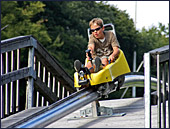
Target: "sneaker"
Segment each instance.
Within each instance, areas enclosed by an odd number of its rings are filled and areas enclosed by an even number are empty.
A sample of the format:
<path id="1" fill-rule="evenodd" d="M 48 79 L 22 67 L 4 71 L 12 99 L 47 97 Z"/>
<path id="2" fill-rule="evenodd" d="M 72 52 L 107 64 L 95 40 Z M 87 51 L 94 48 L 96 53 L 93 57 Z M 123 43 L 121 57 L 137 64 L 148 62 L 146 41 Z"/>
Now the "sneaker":
<path id="1" fill-rule="evenodd" d="M 95 67 L 94 72 L 98 72 L 100 69 L 101 63 L 101 59 L 98 57 L 96 57 L 94 63 L 95 63 Z"/>
<path id="2" fill-rule="evenodd" d="M 81 68 L 82 63 L 78 60 L 75 60 L 74 64 L 74 68 L 76 72 L 79 72 Z"/>

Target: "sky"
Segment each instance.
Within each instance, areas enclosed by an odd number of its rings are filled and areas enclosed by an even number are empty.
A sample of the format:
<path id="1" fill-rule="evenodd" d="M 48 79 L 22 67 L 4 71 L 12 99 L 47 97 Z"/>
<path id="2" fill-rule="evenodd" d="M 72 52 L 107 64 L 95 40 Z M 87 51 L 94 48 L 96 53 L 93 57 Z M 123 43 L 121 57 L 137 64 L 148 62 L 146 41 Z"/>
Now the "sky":
<path id="1" fill-rule="evenodd" d="M 124 10 L 126 10 L 126 14 L 127 12 L 130 16 L 131 19 L 132 17 L 135 23 L 135 5 L 137 5 L 136 12 L 136 26 L 137 30 L 141 30 L 143 26 L 145 29 L 149 29 L 153 26 L 159 27 L 158 26 L 159 21 L 161 23 L 167 27 L 169 22 L 169 1 L 135 1 L 108 1 L 107 0 L 108 4 L 112 5 L 114 4 L 118 8 L 123 11 Z"/>

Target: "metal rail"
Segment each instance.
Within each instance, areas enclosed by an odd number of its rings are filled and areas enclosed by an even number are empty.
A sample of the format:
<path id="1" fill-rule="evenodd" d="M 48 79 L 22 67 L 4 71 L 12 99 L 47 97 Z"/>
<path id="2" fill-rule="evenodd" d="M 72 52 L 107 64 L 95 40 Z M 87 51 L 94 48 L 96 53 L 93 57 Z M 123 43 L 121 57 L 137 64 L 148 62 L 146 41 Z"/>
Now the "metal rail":
<path id="1" fill-rule="evenodd" d="M 125 75 L 125 80 L 123 86 L 122 85 L 121 90 L 122 88 L 126 88 L 120 98 L 121 100 L 123 98 L 130 87 L 144 87 L 144 75 L 136 75 L 135 71 L 134 74 L 132 72 L 131 75 Z M 153 77 L 151 77 L 151 81 L 152 85 L 151 84 L 151 89 L 156 90 L 156 87 L 157 79 Z"/>
<path id="2" fill-rule="evenodd" d="M 44 127 L 57 120 L 60 119 L 65 116 L 82 107 L 100 98 L 99 93 L 98 93 L 93 89 L 95 88 L 85 88 L 87 89 L 83 89 L 78 92 L 74 93 L 68 97 L 65 98 L 58 102 L 54 103 L 48 107 L 49 110 L 38 116 L 18 126 L 15 127 L 17 128 L 40 128 Z"/>

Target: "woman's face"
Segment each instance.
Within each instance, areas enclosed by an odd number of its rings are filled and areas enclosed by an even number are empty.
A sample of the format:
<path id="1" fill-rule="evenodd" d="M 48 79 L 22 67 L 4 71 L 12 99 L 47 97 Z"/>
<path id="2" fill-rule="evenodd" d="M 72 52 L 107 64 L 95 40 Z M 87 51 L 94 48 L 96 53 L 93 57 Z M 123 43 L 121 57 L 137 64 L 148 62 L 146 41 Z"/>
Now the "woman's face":
<path id="1" fill-rule="evenodd" d="M 95 23 L 91 25 L 91 29 L 90 27 L 92 34 L 96 37 L 94 38 L 103 39 L 104 37 L 104 32 L 103 34 L 104 28 L 105 27 L 101 27 Z"/>

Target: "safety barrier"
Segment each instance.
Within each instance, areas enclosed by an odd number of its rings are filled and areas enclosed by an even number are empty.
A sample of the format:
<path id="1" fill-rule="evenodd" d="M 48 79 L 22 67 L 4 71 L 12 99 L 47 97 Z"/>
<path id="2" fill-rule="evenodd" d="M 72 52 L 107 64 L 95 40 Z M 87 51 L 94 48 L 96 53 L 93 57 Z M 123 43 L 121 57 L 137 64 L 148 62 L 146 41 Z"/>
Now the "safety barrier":
<path id="1" fill-rule="evenodd" d="M 72 93 L 76 91 L 73 85 L 73 78 L 67 74 L 54 57 L 52 57 L 44 47 L 32 36 L 21 36 L 1 41 L 1 118 L 8 116 L 17 112 L 23 110 L 21 103 L 25 103 L 25 110 L 32 107 L 47 106 L 55 102 L 68 96 Z M 26 98 L 25 101 L 21 102 L 21 96 Z M 21 90 L 21 88 L 26 90 Z"/>
<path id="2" fill-rule="evenodd" d="M 157 69 L 157 110 L 157 127 L 160 128 L 166 128 L 166 125 L 168 125 L 169 127 L 170 122 L 169 118 L 170 114 L 170 95 L 169 90 L 170 92 L 169 81 L 169 45 L 162 47 L 148 52 L 144 54 L 144 72 L 145 78 L 144 82 L 145 90 L 145 128 L 151 128 L 151 122 L 152 124 L 151 117 L 152 113 L 151 112 L 151 76 L 150 74 L 151 70 L 151 66 L 156 65 Z M 166 100 L 168 100 L 168 110 L 166 110 Z M 166 115 L 168 115 L 168 123 L 166 124 L 167 120 L 165 119 L 167 118 Z M 162 103 L 162 111 L 161 108 L 161 101 Z M 161 84 L 162 81 L 162 86 Z"/>

